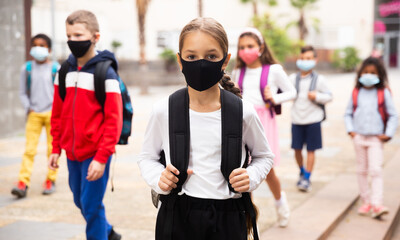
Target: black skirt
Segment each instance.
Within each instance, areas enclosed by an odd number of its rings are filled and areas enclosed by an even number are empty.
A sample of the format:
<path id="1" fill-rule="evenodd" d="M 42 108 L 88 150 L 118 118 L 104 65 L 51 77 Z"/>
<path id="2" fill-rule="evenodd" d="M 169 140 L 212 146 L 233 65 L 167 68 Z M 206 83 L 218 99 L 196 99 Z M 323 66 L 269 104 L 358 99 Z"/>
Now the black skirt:
<path id="1" fill-rule="evenodd" d="M 166 196 L 161 196 L 162 203 L 157 217 L 156 230 L 156 240 L 236 240 L 247 240 L 246 216 L 244 203 L 241 198 L 237 199 L 216 200 L 212 199 L 204 199 L 192 197 L 184 195 Z"/>

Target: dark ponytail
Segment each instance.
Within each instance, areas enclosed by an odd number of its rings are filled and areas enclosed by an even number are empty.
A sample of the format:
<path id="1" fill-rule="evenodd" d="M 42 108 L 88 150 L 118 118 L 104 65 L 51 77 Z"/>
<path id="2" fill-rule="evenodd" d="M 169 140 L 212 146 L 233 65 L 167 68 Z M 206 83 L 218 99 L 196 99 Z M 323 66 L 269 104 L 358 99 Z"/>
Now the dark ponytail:
<path id="1" fill-rule="evenodd" d="M 254 240 L 254 236 L 255 236 L 253 229 L 253 224 L 252 219 L 249 213 L 246 211 L 245 215 L 246 217 L 246 221 L 247 235 L 247 240 Z M 254 204 L 253 200 L 251 201 L 254 209 L 256 219 L 256 223 L 258 221 L 259 211 L 258 207 Z M 250 198 L 253 199 L 252 197 L 252 193 L 250 193 Z"/>
<path id="2" fill-rule="evenodd" d="M 219 83 L 224 89 L 230 92 L 231 92 L 241 98 L 242 98 L 241 91 L 240 89 L 236 87 L 234 83 L 229 76 L 229 75 L 224 72 L 223 76 Z"/>

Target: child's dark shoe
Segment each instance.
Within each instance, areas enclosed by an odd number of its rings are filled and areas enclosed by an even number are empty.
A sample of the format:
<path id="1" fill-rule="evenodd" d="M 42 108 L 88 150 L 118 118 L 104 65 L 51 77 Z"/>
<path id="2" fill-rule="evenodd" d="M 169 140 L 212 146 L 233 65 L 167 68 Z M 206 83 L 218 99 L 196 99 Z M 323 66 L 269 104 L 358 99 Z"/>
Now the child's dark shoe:
<path id="1" fill-rule="evenodd" d="M 19 181 L 16 186 L 12 189 L 11 193 L 18 198 L 22 198 L 26 197 L 27 192 L 27 188 L 28 188 L 24 182 L 20 181 Z"/>
<path id="2" fill-rule="evenodd" d="M 114 229 L 112 228 L 110 233 L 108 237 L 108 240 L 119 240 L 123 237 L 121 235 L 114 231 Z"/>

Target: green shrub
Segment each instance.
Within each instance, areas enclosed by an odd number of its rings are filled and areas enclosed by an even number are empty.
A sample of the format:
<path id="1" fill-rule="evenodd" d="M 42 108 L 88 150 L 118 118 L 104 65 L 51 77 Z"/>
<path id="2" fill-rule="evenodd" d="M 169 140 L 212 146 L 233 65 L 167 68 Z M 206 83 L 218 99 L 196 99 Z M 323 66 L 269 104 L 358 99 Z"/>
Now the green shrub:
<path id="1" fill-rule="evenodd" d="M 236 60 L 238 59 L 232 58 L 231 58 L 225 70 L 225 72 L 228 72 L 226 73 L 231 74 L 235 67 L 236 63 Z"/>
<path id="2" fill-rule="evenodd" d="M 284 28 L 280 28 L 271 18 L 269 14 L 265 14 L 264 16 L 260 17 L 254 17 L 253 22 L 254 26 L 262 33 L 268 46 L 272 51 L 274 55 L 280 62 L 284 62 L 288 56 L 294 55 L 299 53 L 301 45 L 301 42 L 296 42 L 291 40 L 287 34 Z"/>
<path id="3" fill-rule="evenodd" d="M 122 46 L 122 43 L 117 40 L 113 40 L 111 44 L 112 48 L 115 49 L 116 49 Z"/>
<path id="4" fill-rule="evenodd" d="M 165 60 L 164 61 L 165 70 L 168 72 L 174 72 L 178 70 L 176 55 L 176 53 L 171 49 L 167 48 L 166 47 L 160 55 L 161 59 Z"/>
<path id="5" fill-rule="evenodd" d="M 354 71 L 357 66 L 360 62 L 361 60 L 358 56 L 358 52 L 356 48 L 352 47 L 345 47 L 347 48 L 339 49 L 335 50 L 333 56 L 332 62 L 334 67 L 335 67 L 347 72 L 352 71 Z"/>
<path id="6" fill-rule="evenodd" d="M 117 40 L 113 40 L 111 44 L 112 50 L 114 54 L 117 54 L 118 47 L 119 49 L 122 45 L 122 43 Z"/>
<path id="7" fill-rule="evenodd" d="M 165 61 L 170 62 L 176 62 L 176 54 L 172 49 L 166 48 L 165 48 L 161 54 L 160 53 L 160 57 Z"/>

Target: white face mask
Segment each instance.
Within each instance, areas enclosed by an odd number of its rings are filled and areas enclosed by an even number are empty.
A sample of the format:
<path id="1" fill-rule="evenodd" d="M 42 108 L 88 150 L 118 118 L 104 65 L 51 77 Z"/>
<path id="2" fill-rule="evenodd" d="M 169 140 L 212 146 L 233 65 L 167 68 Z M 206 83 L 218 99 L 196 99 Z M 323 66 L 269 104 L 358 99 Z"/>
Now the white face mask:
<path id="1" fill-rule="evenodd" d="M 49 49 L 45 47 L 35 46 L 36 47 L 32 47 L 30 51 L 30 54 L 35 60 L 40 61 L 45 61 L 49 54 Z"/>
<path id="2" fill-rule="evenodd" d="M 298 59 L 296 62 L 297 67 L 301 70 L 304 71 L 308 71 L 314 68 L 316 64 L 316 61 L 314 60 L 304 60 Z"/>
<path id="3" fill-rule="evenodd" d="M 368 74 L 364 74 L 359 78 L 359 82 L 364 86 L 367 87 L 371 87 L 379 83 L 380 81 L 380 80 L 376 74 L 372 74 L 366 73 Z"/>

